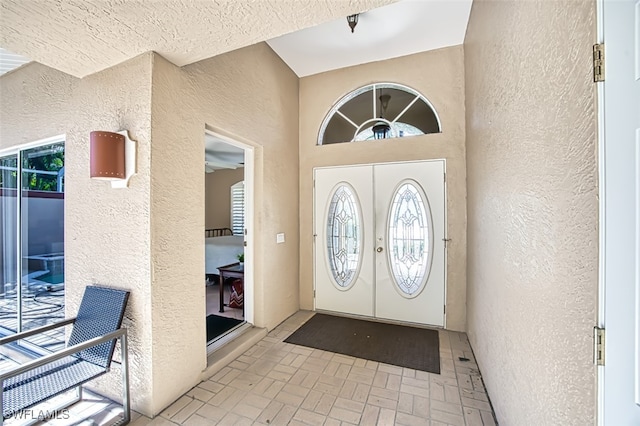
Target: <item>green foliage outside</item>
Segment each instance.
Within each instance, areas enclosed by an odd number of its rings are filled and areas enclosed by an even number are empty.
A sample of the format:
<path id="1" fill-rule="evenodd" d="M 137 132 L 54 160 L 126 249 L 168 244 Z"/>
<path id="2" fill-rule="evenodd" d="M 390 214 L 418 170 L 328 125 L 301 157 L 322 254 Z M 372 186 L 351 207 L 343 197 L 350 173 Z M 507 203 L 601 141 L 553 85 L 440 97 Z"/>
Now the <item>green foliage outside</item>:
<path id="1" fill-rule="evenodd" d="M 15 189 L 17 185 L 17 173 L 15 170 L 17 162 L 16 156 L 3 157 L 5 158 L 0 159 L 0 167 L 2 167 L 0 170 L 0 188 L 11 188 Z"/>
<path id="2" fill-rule="evenodd" d="M 31 171 L 23 171 L 23 176 L 22 185 L 23 189 L 43 191 L 58 191 L 57 184 L 57 173 L 64 165 L 64 144 L 56 144 L 36 148 L 22 152 L 22 164 L 23 170 L 33 170 Z M 17 182 L 17 173 L 16 169 L 17 161 L 16 156 L 11 156 L 0 159 L 0 178 L 0 188 L 16 188 Z M 49 174 L 37 173 L 41 171 L 57 172 L 55 174 Z"/>

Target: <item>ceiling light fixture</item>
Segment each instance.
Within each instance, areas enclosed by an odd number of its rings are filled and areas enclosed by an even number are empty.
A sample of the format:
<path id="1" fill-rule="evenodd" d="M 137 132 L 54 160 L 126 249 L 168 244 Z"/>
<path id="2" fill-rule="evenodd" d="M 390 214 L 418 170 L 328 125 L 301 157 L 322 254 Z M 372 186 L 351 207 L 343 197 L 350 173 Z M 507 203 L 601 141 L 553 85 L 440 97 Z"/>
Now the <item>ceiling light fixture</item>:
<path id="1" fill-rule="evenodd" d="M 382 94 L 379 98 L 381 105 L 381 110 L 380 119 L 372 128 L 374 139 L 384 139 L 391 136 L 390 135 L 391 128 L 388 121 L 384 117 L 391 96 L 388 94 Z"/>
<path id="2" fill-rule="evenodd" d="M 355 14 L 347 16 L 347 21 L 352 33 L 353 33 L 358 21 L 359 14 Z"/>

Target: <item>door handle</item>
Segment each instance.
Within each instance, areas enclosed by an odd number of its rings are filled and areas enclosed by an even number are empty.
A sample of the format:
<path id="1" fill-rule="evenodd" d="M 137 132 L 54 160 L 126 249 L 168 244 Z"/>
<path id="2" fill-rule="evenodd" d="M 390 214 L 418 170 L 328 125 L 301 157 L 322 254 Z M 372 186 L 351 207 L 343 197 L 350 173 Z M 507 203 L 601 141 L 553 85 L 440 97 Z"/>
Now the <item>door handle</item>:
<path id="1" fill-rule="evenodd" d="M 383 248 L 381 247 L 379 247 L 375 250 L 379 253 L 381 253 L 383 250 Z"/>

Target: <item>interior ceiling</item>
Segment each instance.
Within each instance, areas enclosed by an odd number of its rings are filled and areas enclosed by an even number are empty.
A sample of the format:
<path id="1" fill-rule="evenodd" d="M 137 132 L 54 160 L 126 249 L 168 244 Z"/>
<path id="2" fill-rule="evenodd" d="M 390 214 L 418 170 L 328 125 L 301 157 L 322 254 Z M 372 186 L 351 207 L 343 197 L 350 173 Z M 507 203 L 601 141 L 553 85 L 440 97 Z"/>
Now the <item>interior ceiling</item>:
<path id="1" fill-rule="evenodd" d="M 110 67 L 149 51 L 155 51 L 176 65 L 181 66 L 292 32 L 394 2 L 394 0 L 169 0 L 159 1 L 135 0 L 1 0 L 0 5 L 0 47 L 77 77 L 83 77 Z"/>
<path id="2" fill-rule="evenodd" d="M 208 173 L 223 169 L 234 169 L 244 167 L 244 149 L 235 146 L 228 143 L 225 140 L 205 132 L 205 171 Z"/>
<path id="3" fill-rule="evenodd" d="M 352 34 L 345 17 L 269 40 L 268 43 L 299 77 L 360 64 L 392 58 L 429 50 L 463 44 L 471 8 L 472 0 L 402 0 L 397 2 L 359 14 L 358 24 Z"/>

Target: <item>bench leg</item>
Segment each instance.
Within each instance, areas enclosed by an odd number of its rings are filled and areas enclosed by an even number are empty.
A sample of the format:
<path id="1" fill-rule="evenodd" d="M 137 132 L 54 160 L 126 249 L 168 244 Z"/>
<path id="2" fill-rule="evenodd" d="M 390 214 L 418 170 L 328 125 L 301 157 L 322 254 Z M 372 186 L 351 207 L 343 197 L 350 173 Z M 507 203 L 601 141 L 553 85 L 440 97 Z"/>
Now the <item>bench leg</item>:
<path id="1" fill-rule="evenodd" d="M 123 425 L 129 424 L 130 420 L 130 406 L 129 383 L 128 358 L 128 348 L 127 331 L 120 337 L 121 348 L 122 370 L 123 394 Z"/>

